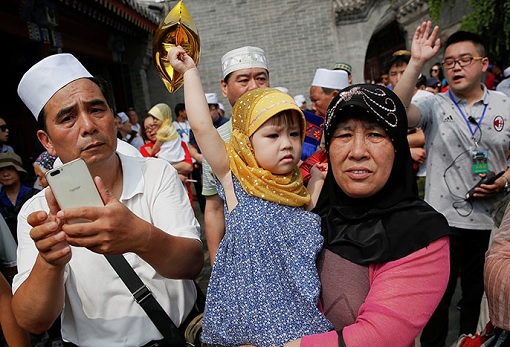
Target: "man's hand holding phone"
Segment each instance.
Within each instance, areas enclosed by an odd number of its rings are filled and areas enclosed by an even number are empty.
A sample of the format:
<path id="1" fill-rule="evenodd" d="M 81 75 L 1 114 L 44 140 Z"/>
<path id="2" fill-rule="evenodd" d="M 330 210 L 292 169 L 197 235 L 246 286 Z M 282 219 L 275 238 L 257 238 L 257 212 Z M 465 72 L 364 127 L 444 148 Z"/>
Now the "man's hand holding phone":
<path id="1" fill-rule="evenodd" d="M 33 239 L 41 257 L 49 264 L 55 266 L 62 266 L 69 262 L 71 258 L 71 248 L 66 239 L 66 235 L 62 228 L 63 221 L 56 217 L 57 213 L 61 210 L 51 190 L 47 188 L 45 195 L 49 208 L 49 213 L 42 211 L 37 211 L 32 213 L 28 216 L 27 221 L 32 227 L 30 234 L 31 238 Z"/>
<path id="2" fill-rule="evenodd" d="M 138 246 L 137 243 L 142 243 L 149 237 L 141 235 L 136 236 L 132 233 L 143 231 L 146 235 L 146 230 L 141 230 L 137 226 L 141 219 L 134 214 L 112 194 L 109 190 L 105 188 L 100 177 L 95 177 L 94 182 L 105 206 L 86 206 L 61 209 L 57 214 L 57 218 L 64 221 L 77 220 L 82 221 L 78 223 L 64 223 L 62 229 L 65 233 L 67 242 L 72 246 L 81 247 L 85 247 L 96 253 L 105 254 L 120 254 L 128 252 L 135 252 Z"/>

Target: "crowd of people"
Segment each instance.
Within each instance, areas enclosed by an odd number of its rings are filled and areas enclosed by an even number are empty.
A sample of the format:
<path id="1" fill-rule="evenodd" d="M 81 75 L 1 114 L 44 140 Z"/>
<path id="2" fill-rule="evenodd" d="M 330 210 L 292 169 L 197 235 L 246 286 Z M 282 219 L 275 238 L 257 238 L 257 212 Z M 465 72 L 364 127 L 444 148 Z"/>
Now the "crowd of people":
<path id="1" fill-rule="evenodd" d="M 439 28 L 426 21 L 417 27 L 409 50 L 399 50 L 391 56 L 381 77 L 368 84 L 354 84 L 352 66 L 342 61 L 316 71 L 309 86 L 310 109 L 304 95 L 291 96 L 282 88 L 271 88 L 266 53 L 258 47 L 244 46 L 225 53 L 221 59 L 221 93 L 233 108 L 229 118 L 215 93 L 205 93 L 195 62 L 180 45 L 169 50 L 167 60 L 184 77 L 184 101 L 173 108 L 164 103 L 154 104 L 142 119 L 134 109 L 114 110 L 106 82 L 88 71 L 72 54 L 60 53 L 45 58 L 26 71 L 18 86 L 18 94 L 38 123 L 37 137 L 45 149 L 28 170 L 8 142 L 8 124 L 0 118 L 0 268 L 0 321 L 6 345 L 29 346 L 44 333 L 65 346 L 171 346 L 173 342 L 143 304 L 147 300 L 160 306 L 158 311 L 182 331 L 194 313 L 200 292 L 194 281 L 204 264 L 204 250 L 195 205 L 201 210 L 212 271 L 206 295 L 201 340 L 207 346 L 402 346 L 445 347 L 448 332 L 449 310 L 459 277 L 461 286 L 459 341 L 479 332 L 478 323 L 494 325 L 493 346 L 509 346 L 509 287 L 510 211 L 497 228 L 490 209 L 510 192 L 509 145 L 510 99 L 503 91 L 510 69 L 501 69 L 502 62 L 489 63 L 482 38 L 475 34 L 458 30 L 443 43 L 438 39 Z M 104 206 L 64 208 L 58 204 L 45 175 L 49 170 L 78 158 L 84 159 Z M 119 254 L 144 285 L 132 295 L 109 260 Z M 424 70 L 443 47 L 443 60 Z M 492 172 L 498 174 L 494 180 L 477 183 Z"/>

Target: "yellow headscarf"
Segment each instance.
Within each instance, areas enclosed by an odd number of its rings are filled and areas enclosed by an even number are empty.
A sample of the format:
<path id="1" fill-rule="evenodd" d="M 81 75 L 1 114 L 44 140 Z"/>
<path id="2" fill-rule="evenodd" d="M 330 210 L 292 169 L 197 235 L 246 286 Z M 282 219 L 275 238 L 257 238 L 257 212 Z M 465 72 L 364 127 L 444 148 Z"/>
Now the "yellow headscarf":
<path id="1" fill-rule="evenodd" d="M 161 126 L 158 130 L 156 136 L 157 140 L 164 142 L 165 141 L 170 141 L 179 138 L 179 135 L 172 121 L 172 110 L 168 105 L 164 103 L 160 103 L 152 107 L 147 113 L 163 122 Z"/>
<path id="2" fill-rule="evenodd" d="M 296 104 L 292 97 L 276 89 L 268 88 L 259 88 L 246 93 L 234 104 L 232 119 L 232 134 L 229 142 L 226 146 L 229 157 L 231 170 L 238 179 L 247 194 L 280 204 L 291 206 L 303 206 L 309 203 L 310 197 L 308 192 L 303 183 L 301 172 L 297 166 L 287 175 L 277 175 L 260 167 L 256 161 L 249 137 L 265 122 L 273 116 L 282 111 L 289 110 L 296 112 L 301 118 L 301 144 L 304 140 L 305 130 L 305 118 L 302 112 Z"/>

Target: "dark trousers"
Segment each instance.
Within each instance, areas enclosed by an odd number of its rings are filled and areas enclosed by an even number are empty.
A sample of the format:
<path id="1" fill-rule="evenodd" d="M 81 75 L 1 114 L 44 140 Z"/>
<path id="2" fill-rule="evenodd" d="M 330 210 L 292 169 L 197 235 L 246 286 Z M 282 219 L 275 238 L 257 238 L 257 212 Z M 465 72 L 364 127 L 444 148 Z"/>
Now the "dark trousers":
<path id="1" fill-rule="evenodd" d="M 481 299 L 484 291 L 483 272 L 484 262 L 490 236 L 490 230 L 478 230 L 462 229 L 451 227 L 450 246 L 450 276 L 448 285 L 445 294 L 424 329 L 421 336 L 420 341 L 422 347 L 444 347 L 448 333 L 449 309 L 453 295 L 455 291 L 458 277 L 460 276 L 462 296 L 459 303 L 460 309 L 460 328 L 458 334 L 476 333 L 477 324 L 479 319 Z"/>
<path id="2" fill-rule="evenodd" d="M 205 198 L 202 194 L 202 165 L 194 162 L 193 166 L 193 170 L 191 175 L 194 180 L 195 180 L 194 185 L 196 193 L 196 197 L 198 201 L 201 212 L 204 213 L 205 209 Z"/>

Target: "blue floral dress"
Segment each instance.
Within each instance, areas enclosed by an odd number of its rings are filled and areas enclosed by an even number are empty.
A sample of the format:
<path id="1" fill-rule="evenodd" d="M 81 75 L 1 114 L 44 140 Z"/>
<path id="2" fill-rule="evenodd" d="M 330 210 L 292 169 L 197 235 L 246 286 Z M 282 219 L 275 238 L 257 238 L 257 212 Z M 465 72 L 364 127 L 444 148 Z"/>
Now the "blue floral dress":
<path id="1" fill-rule="evenodd" d="M 203 325 L 202 339 L 205 343 L 226 346 L 236 346 L 244 344 L 252 344 L 258 346 L 282 346 L 288 342 L 306 335 L 330 331 L 333 327 L 317 308 L 320 284 L 315 265 L 316 257 L 321 248 L 323 241 L 320 231 L 320 217 L 299 207 L 292 207 L 278 204 L 247 195 L 237 179 L 233 176 L 234 190 L 239 204 L 229 213 L 225 207 L 226 233 L 219 246 L 208 289 Z M 218 191 L 221 198 L 225 199 L 223 188 L 217 180 Z"/>

